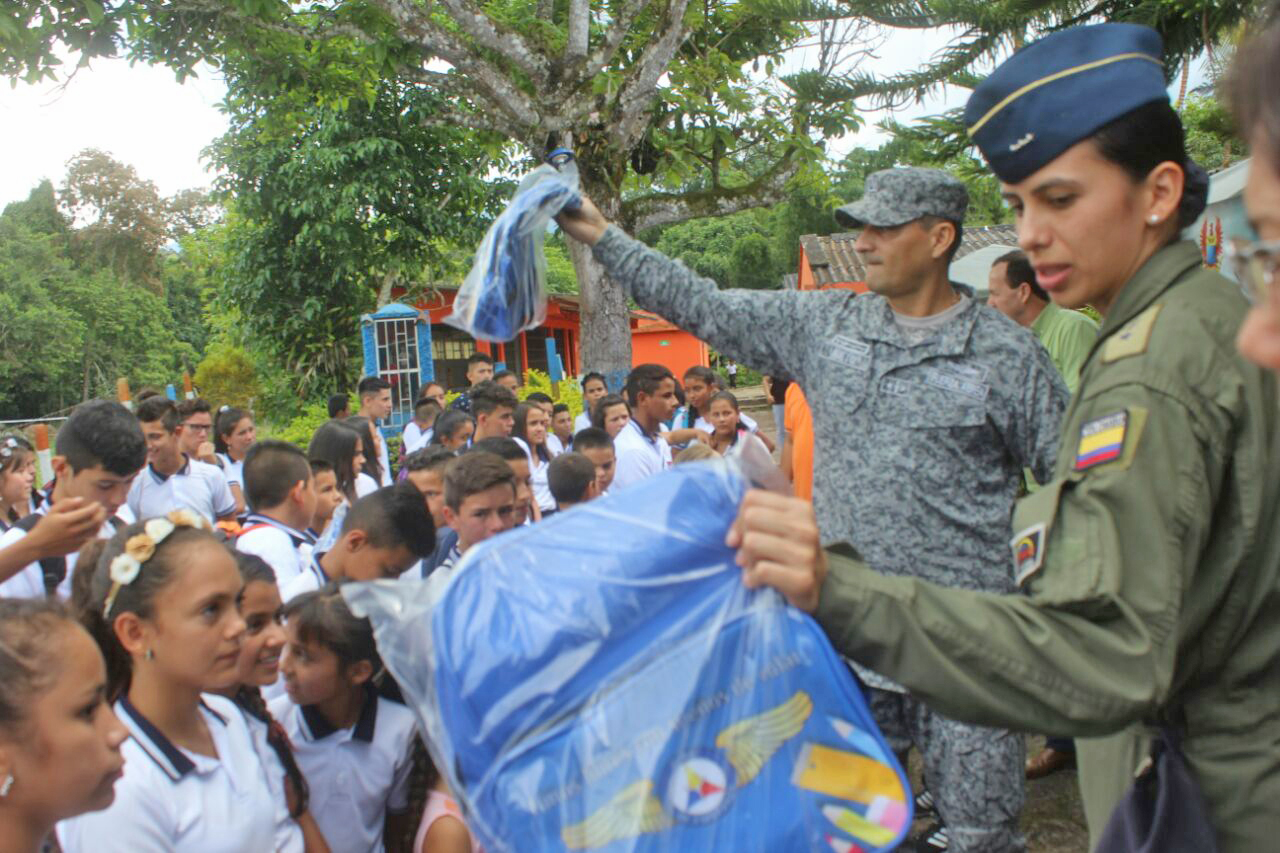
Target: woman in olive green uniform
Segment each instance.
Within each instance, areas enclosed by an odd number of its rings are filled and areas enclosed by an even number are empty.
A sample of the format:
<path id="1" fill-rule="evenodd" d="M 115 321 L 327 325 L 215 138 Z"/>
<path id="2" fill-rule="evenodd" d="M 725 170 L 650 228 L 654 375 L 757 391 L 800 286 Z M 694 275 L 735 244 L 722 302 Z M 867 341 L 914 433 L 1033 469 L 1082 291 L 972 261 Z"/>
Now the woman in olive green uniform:
<path id="1" fill-rule="evenodd" d="M 1167 102 L 1157 34 L 1139 26 L 1105 24 L 1057 33 L 1017 53 L 977 89 L 966 111 L 971 135 L 997 174 L 1018 221 L 1019 241 L 1055 302 L 1070 308 L 1092 303 L 1105 317 L 1066 416 L 1054 480 L 1017 505 L 1010 544 L 1020 596 L 1000 596 L 938 587 L 915 579 L 880 575 L 845 547 L 821 554 L 807 507 L 782 497 L 751 493 L 731 536 L 750 585 L 771 584 L 814 613 L 840 652 L 900 682 L 945 716 L 987 725 L 1079 736 L 1080 781 L 1092 839 L 1096 838 L 1146 755 L 1149 736 L 1159 725 L 1177 729 L 1223 851 L 1275 850 L 1280 841 L 1280 496 L 1280 407 L 1274 375 L 1241 357 L 1233 344 L 1249 305 L 1232 281 L 1203 268 L 1197 247 L 1177 235 L 1204 208 L 1204 180 L 1184 156 L 1181 124 Z"/>

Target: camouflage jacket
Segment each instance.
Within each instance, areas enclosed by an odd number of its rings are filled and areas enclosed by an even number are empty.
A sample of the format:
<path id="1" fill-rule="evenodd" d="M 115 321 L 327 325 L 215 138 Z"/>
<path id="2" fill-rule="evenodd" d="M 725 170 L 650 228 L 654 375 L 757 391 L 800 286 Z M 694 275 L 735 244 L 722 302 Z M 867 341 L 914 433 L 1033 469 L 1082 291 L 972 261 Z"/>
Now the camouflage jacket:
<path id="1" fill-rule="evenodd" d="M 1068 391 L 1048 355 L 1029 332 L 986 306 L 973 301 L 932 339 L 911 347 L 904 339 L 885 298 L 842 291 L 772 291 L 723 290 L 612 226 L 594 248 L 595 256 L 638 303 L 699 336 L 722 353 L 767 374 L 791 376 L 801 384 L 811 407 L 815 437 L 814 504 L 825 541 L 850 541 L 870 564 L 882 572 L 921 578 L 954 587 L 1003 592 L 1015 589 L 1010 549 L 1011 514 L 1024 466 L 1047 481 L 1053 469 Z"/>

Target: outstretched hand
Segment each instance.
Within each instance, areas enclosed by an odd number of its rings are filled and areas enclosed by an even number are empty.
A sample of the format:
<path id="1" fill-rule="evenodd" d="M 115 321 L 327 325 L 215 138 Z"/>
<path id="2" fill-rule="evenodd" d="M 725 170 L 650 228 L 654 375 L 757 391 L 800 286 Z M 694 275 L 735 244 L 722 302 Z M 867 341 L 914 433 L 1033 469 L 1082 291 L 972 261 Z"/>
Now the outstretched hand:
<path id="1" fill-rule="evenodd" d="M 736 561 L 743 569 L 744 584 L 750 588 L 769 586 L 777 590 L 794 606 L 807 612 L 816 610 L 827 566 L 812 505 L 808 501 L 761 490 L 751 490 L 744 497 L 738 516 L 726 537 L 726 544 L 738 551 Z"/>
<path id="2" fill-rule="evenodd" d="M 603 235 L 609 223 L 590 199 L 583 194 L 580 207 L 572 210 L 565 208 L 555 218 L 558 225 L 569 236 L 592 247 Z"/>

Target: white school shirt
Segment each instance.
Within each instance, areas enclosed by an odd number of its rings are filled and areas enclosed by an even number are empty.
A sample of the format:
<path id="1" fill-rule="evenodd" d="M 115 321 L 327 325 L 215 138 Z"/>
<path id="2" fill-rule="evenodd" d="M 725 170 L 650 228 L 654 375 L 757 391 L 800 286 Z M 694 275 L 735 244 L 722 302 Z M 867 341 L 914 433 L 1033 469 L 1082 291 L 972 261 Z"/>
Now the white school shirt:
<path id="1" fill-rule="evenodd" d="M 305 853 L 305 841 L 301 827 L 290 813 L 285 787 L 286 771 L 278 755 L 268 741 L 268 720 L 260 717 L 241 704 L 235 703 L 245 718 L 255 748 L 263 764 L 267 782 L 272 794 L 276 817 L 275 822 L 274 849 L 277 853 Z"/>
<path id="2" fill-rule="evenodd" d="M 614 478 L 610 490 L 620 489 L 667 469 L 672 466 L 672 455 L 670 446 L 661 431 L 652 440 L 645 434 L 636 421 L 631 420 L 623 427 L 614 440 L 616 458 Z"/>
<path id="3" fill-rule="evenodd" d="M 176 509 L 187 508 L 205 517 L 211 524 L 235 512 L 235 500 L 229 488 L 227 475 L 216 466 L 186 457 L 183 466 L 171 476 L 166 477 L 156 472 L 149 462 L 135 478 L 128 494 L 126 504 L 138 519 L 146 519 L 165 515 Z"/>
<path id="4" fill-rule="evenodd" d="M 549 452 L 553 458 L 564 453 L 568 450 L 558 437 L 552 433 L 548 433 L 546 440 L 546 445 Z"/>
<path id="5" fill-rule="evenodd" d="M 310 558 L 303 567 L 302 571 L 288 582 L 279 585 L 282 604 L 286 604 L 294 598 L 305 593 L 318 590 L 329 582 L 329 578 L 320 564 L 320 560 L 326 552 L 313 552 Z"/>
<path id="6" fill-rule="evenodd" d="M 531 488 L 534 499 L 542 511 L 555 511 L 556 503 L 549 489 L 548 476 L 549 462 L 535 456 L 527 442 L 521 438 L 513 436 L 514 440 L 519 444 L 524 451 L 529 463 Z"/>
<path id="7" fill-rule="evenodd" d="M 309 533 L 293 529 L 281 522 L 256 513 L 252 513 L 247 517 L 244 529 L 234 542 L 237 551 L 257 555 L 270 565 L 275 572 L 277 585 L 281 588 L 303 571 L 315 540 Z"/>
<path id="8" fill-rule="evenodd" d="M 28 565 L 17 573 L 0 583 L 0 598 L 46 598 L 43 571 L 38 560 Z M 66 555 L 66 574 L 57 588 L 57 594 L 61 600 L 66 601 L 70 599 L 72 578 L 79 552 Z M 0 537 L 0 548 L 8 547 L 27 535 L 26 531 L 14 526 L 5 531 Z M 109 518 L 98 531 L 97 539 L 111 539 L 119 529 Z M 34 514 L 45 515 L 51 505 L 46 502 L 34 510 Z M 121 527 L 125 526 L 122 519 Z"/>
<path id="9" fill-rule="evenodd" d="M 748 415 L 740 412 L 739 415 L 739 422 L 746 428 L 748 432 L 754 434 L 758 432 L 758 423 Z M 704 416 L 700 415 L 694 425 L 695 428 L 708 433 L 714 433 L 714 428 Z"/>
<path id="10" fill-rule="evenodd" d="M 57 823 L 57 834 L 64 853 L 172 853 L 177 850 L 204 853 L 238 853 L 275 850 L 276 812 L 266 772 L 245 719 L 233 702 L 221 696 L 204 695 L 200 708 L 217 753 L 217 758 L 201 755 L 177 747 L 124 698 L 115 703 L 114 712 L 132 735 L 120 748 L 125 761 L 124 775 L 115 785 L 115 799 L 107 809 L 83 814 Z"/>
<path id="11" fill-rule="evenodd" d="M 355 490 L 357 499 L 361 498 L 379 489 L 380 487 L 377 480 L 364 472 L 360 472 L 357 476 L 355 482 Z"/>
<path id="12" fill-rule="evenodd" d="M 414 715 L 406 707 L 376 695 L 371 689 L 355 726 L 336 731 L 313 706 L 297 706 L 286 696 L 271 701 L 270 710 L 291 739 L 296 760 L 310 786 L 310 810 L 331 850 L 343 853 L 382 853 L 386 814 L 406 812 L 409 806 L 409 776 L 412 765 L 412 748 L 416 730 Z"/>
<path id="13" fill-rule="evenodd" d="M 222 471 L 229 485 L 233 483 L 240 486 L 242 493 L 244 489 L 243 478 L 243 468 L 244 460 L 235 461 L 227 453 L 215 453 L 216 457 L 222 462 Z"/>
<path id="14" fill-rule="evenodd" d="M 415 421 L 411 420 L 405 426 L 402 436 L 401 460 L 409 454 L 424 447 L 429 443 L 433 435 L 434 430 L 431 426 L 424 430 L 418 427 Z"/>
<path id="15" fill-rule="evenodd" d="M 577 416 L 574 421 L 574 432 L 575 434 L 581 430 L 592 426 L 591 419 L 589 413 L 585 410 Z"/>

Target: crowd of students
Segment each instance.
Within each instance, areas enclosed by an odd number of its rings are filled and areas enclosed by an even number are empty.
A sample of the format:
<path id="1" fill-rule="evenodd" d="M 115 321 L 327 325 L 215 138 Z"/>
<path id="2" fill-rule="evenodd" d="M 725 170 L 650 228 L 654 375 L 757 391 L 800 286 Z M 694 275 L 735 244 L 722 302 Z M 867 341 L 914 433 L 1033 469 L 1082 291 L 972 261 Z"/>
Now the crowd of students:
<path id="1" fill-rule="evenodd" d="M 448 575 L 472 546 L 515 526 L 534 524 L 671 465 L 673 449 L 691 460 L 729 452 L 756 430 L 715 372 L 695 367 L 684 376 L 688 397 L 668 368 L 646 364 L 633 370 L 621 395 L 608 393 L 601 374 L 584 377 L 585 419 L 540 392 L 520 400 L 486 354 L 476 353 L 467 365 L 471 385 L 449 404 L 444 386 L 432 381 L 421 387 L 395 468 L 377 422 L 390 413 L 389 385 L 375 376 L 360 381 L 355 415 L 345 394 L 330 399 L 330 419 L 315 430 L 305 451 L 284 441 L 257 439 L 253 416 L 242 410 L 144 392 L 131 407 L 101 400 L 80 405 L 57 432 L 52 481 L 35 488 L 36 453 L 22 434 L 0 437 L 0 816 L 0 848 L 31 851 L 55 840 L 64 851 L 226 850 L 467 851 L 478 849 L 379 659 L 369 622 L 351 614 L 338 590 L 343 582 Z"/>

